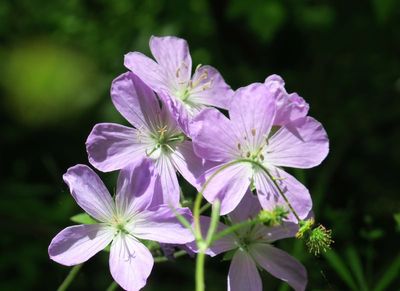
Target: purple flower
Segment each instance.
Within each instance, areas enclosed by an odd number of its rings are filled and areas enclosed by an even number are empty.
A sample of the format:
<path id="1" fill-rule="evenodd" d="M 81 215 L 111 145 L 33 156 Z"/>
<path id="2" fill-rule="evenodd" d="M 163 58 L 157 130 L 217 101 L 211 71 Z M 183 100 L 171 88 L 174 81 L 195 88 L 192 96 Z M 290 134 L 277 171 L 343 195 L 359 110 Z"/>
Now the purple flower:
<path id="1" fill-rule="evenodd" d="M 190 221 L 191 215 L 189 208 L 177 208 L 173 210 L 168 206 L 159 204 L 156 193 L 154 193 L 156 182 L 147 160 L 143 160 L 141 164 L 121 170 L 118 180 L 116 193 L 115 202 L 98 176 L 88 167 L 84 165 L 77 165 L 69 169 L 63 177 L 70 189 L 72 195 L 80 207 L 96 220 L 97 224 L 71 226 L 66 228 L 54 237 L 49 247 L 49 255 L 51 259 L 61 264 L 69 266 L 79 264 L 87 260 L 111 243 L 109 264 L 111 273 L 115 281 L 126 290 L 139 290 L 144 286 L 153 266 L 154 261 L 151 253 L 138 239 L 157 241 L 163 243 L 187 243 L 194 239 L 190 231 L 180 224 L 175 215 L 175 211 Z"/>
<path id="2" fill-rule="evenodd" d="M 282 126 L 297 119 L 308 115 L 309 106 L 303 98 L 296 93 L 288 94 L 284 86 L 285 84 L 283 80 L 280 76 L 276 75 L 272 75 L 267 77 L 264 83 L 267 87 L 272 95 L 276 98 L 276 105 L 277 105 L 275 118 L 272 125 L 278 125 Z"/>
<path id="3" fill-rule="evenodd" d="M 307 282 L 307 272 L 303 265 L 285 252 L 274 247 L 271 243 L 284 238 L 294 237 L 298 229 L 297 225 L 292 223 L 285 223 L 276 227 L 268 227 L 261 225 L 255 225 L 248 227 L 244 227 L 232 234 L 226 236 L 214 242 L 210 248 L 205 252 L 209 255 L 213 256 L 229 251 L 232 258 L 227 281 L 228 285 L 228 291 L 240 291 L 244 290 L 253 291 L 262 291 L 262 282 L 257 267 L 264 269 L 272 275 L 286 282 L 295 290 L 305 290 Z M 261 209 L 257 200 L 249 191 L 234 211 L 230 213 L 229 217 L 232 223 L 237 223 L 255 217 Z M 205 217 L 201 217 L 201 224 L 202 232 L 206 233 L 211 219 Z M 189 243 L 187 246 L 197 252 L 197 248 L 195 243 Z M 227 227 L 223 224 L 219 222 L 218 231 L 222 231 Z"/>
<path id="4" fill-rule="evenodd" d="M 135 127 L 133 128 L 111 123 L 96 124 L 87 139 L 86 145 L 90 163 L 99 170 L 106 172 L 121 169 L 129 165 L 134 165 L 138 163 L 144 158 L 149 158 L 154 161 L 156 171 L 160 176 L 164 202 L 177 207 L 179 203 L 179 186 L 176 171 L 180 172 L 187 181 L 196 186 L 198 177 L 204 170 L 205 162 L 194 154 L 192 143 L 186 139 L 184 135 L 166 107 L 160 107 L 159 101 L 153 91 L 132 73 L 128 72 L 118 77 L 113 81 L 111 89 L 112 100 L 117 110 Z"/>
<path id="5" fill-rule="evenodd" d="M 151 51 L 156 61 L 138 52 L 133 52 L 126 54 L 124 62 L 125 66 L 139 77 L 165 100 L 185 133 L 189 135 L 188 124 L 191 118 L 207 106 L 216 106 L 224 109 L 228 109 L 233 92 L 216 69 L 210 66 L 197 66 L 192 77 L 192 61 L 187 42 L 183 39 L 171 36 L 163 37 L 158 37 L 152 36 L 149 43 Z"/>
<path id="6" fill-rule="evenodd" d="M 327 135 L 321 124 L 311 117 L 305 117 L 299 118 L 281 127 L 274 133 L 272 127 L 276 112 L 276 103 L 268 88 L 263 84 L 253 84 L 235 91 L 229 112 L 230 120 L 216 109 L 207 109 L 200 113 L 193 121 L 191 125 L 192 139 L 196 155 L 205 159 L 222 163 L 220 165 L 208 170 L 204 175 L 208 182 L 203 194 L 208 201 L 212 203 L 217 197 L 221 202 L 221 214 L 226 214 L 232 211 L 238 204 L 250 185 L 256 188 L 259 200 L 264 209 L 271 210 L 277 205 L 288 206 L 279 191 L 281 189 L 301 219 L 307 216 L 312 206 L 312 202 L 308 190 L 292 176 L 280 168 L 283 167 L 310 168 L 319 164 L 327 155 L 329 148 Z M 296 221 L 295 217 L 290 213 L 289 220 Z M 268 170 L 267 174 L 262 167 Z M 279 190 L 275 184 L 279 184 Z"/>

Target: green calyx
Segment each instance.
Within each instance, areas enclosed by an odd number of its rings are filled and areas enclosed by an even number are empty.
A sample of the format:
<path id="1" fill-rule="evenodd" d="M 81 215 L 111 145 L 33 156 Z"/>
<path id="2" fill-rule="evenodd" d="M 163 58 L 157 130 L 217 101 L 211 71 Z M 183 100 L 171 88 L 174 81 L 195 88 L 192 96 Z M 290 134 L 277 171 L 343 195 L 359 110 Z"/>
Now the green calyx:
<path id="1" fill-rule="evenodd" d="M 259 214 L 258 213 L 258 218 L 264 225 L 269 226 L 277 226 L 283 223 L 283 219 L 287 218 L 287 216 L 289 213 L 288 209 L 287 211 L 283 206 L 277 206 L 271 211 L 265 210 L 261 210 Z"/>

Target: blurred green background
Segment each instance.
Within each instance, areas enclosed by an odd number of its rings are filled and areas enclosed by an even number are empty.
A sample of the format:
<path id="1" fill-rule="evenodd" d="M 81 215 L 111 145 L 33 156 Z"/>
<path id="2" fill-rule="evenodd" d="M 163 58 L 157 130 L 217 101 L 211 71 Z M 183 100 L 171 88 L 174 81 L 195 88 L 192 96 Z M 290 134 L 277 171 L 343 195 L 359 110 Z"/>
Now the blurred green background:
<path id="1" fill-rule="evenodd" d="M 188 39 L 194 63 L 210 64 L 216 67 L 234 89 L 263 79 L 274 72 L 284 77 L 289 92 L 296 91 L 308 101 L 311 107 L 310 114 L 323 123 L 330 137 L 332 151 L 324 163 L 315 169 L 295 173 L 311 190 L 317 220 L 332 229 L 335 243 L 332 251 L 318 258 L 308 255 L 302 242 L 291 240 L 284 241 L 280 246 L 298 257 L 305 265 L 309 273 L 308 290 L 400 290 L 400 199 L 398 186 L 400 159 L 400 2 L 395 0 L 340 1 L 270 0 L 186 0 L 106 1 L 86 0 L 78 1 L 2 0 L 0 4 L 0 168 L 1 222 L 0 290 L 55 290 L 68 273 L 68 268 L 48 260 L 47 246 L 54 235 L 64 227 L 71 224 L 69 217 L 80 212 L 62 181 L 62 175 L 67 168 L 78 163 L 88 163 L 84 143 L 93 125 L 99 122 L 125 122 L 113 107 L 109 94 L 111 80 L 123 72 L 123 55 L 130 51 L 139 51 L 149 54 L 148 41 L 151 35 L 175 35 Z M 155 266 L 145 290 L 193 290 L 194 261 L 183 257 L 178 263 L 163 263 Z M 105 290 L 112 281 L 108 268 L 108 254 L 103 252 L 85 264 L 70 290 Z M 206 279 L 208 290 L 225 290 L 229 264 L 218 257 L 207 261 Z M 287 290 L 287 286 L 263 272 L 264 290 Z M 101 175 L 114 190 L 115 174 Z"/>

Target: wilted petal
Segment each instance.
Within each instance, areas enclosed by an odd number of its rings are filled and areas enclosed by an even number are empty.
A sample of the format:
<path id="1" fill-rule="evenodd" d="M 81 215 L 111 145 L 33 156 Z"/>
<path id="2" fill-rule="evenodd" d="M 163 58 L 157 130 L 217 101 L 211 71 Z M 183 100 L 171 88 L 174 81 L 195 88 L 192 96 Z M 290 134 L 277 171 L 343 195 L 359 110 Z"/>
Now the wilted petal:
<path id="1" fill-rule="evenodd" d="M 112 101 L 117 109 L 128 121 L 138 129 L 142 129 L 144 127 L 152 132 L 158 129 L 156 127 L 157 123 L 157 118 L 161 110 L 156 96 L 152 90 L 140 80 L 137 76 L 130 72 L 121 75 L 112 82 L 111 93 Z"/>
<path id="2" fill-rule="evenodd" d="M 166 153 L 162 153 L 155 162 L 156 172 L 160 178 L 161 188 L 163 197 L 161 202 L 168 205 L 176 207 L 179 205 L 180 189 L 176 173 L 176 170 L 171 160 L 170 154 Z"/>
<path id="3" fill-rule="evenodd" d="M 311 117 L 305 117 L 296 120 L 279 129 L 269 141 L 268 145 L 265 150 L 265 154 L 266 162 L 278 166 L 283 166 L 299 168 L 310 168 L 319 165 L 325 158 L 329 151 L 329 141 L 326 132 L 321 124 Z"/>
<path id="4" fill-rule="evenodd" d="M 162 205 L 158 207 L 146 210 L 137 214 L 127 226 L 127 229 L 136 237 L 147 240 L 151 240 L 163 243 L 169 243 L 184 244 L 193 241 L 194 238 L 190 230 L 181 224 L 177 218 L 177 214 L 183 216 L 190 224 L 192 221 L 192 214 L 188 208 L 179 208 L 173 209 L 166 205 Z"/>
<path id="5" fill-rule="evenodd" d="M 195 153 L 200 157 L 209 160 L 220 162 L 226 162 L 237 158 L 240 154 L 240 144 L 239 146 L 240 139 L 235 133 L 234 127 L 229 119 L 216 109 L 211 108 L 204 110 L 194 118 L 190 126 L 190 132 L 193 143 Z"/>
<path id="6" fill-rule="evenodd" d="M 251 151 L 256 150 L 265 143 L 272 126 L 276 110 L 275 98 L 270 94 L 266 87 L 263 84 L 255 83 L 248 86 L 238 89 L 233 96 L 231 105 L 229 111 L 229 115 L 235 127 L 241 134 L 242 142 L 249 145 Z"/>
<path id="7" fill-rule="evenodd" d="M 177 145 L 174 152 L 171 155 L 173 163 L 175 167 L 184 178 L 191 184 L 195 187 L 199 187 L 201 185 L 198 181 L 202 174 L 207 170 L 217 165 L 217 163 L 209 161 L 204 160 L 198 157 L 194 152 L 193 146 L 192 142 L 188 141 L 184 141 L 183 143 Z"/>
<path id="8" fill-rule="evenodd" d="M 68 169 L 66 173 L 63 176 L 64 181 L 69 187 L 71 193 L 79 206 L 95 219 L 104 222 L 110 221 L 114 212 L 114 203 L 110 194 L 104 184 L 98 176 L 92 169 L 85 165 L 77 165 Z"/>
<path id="9" fill-rule="evenodd" d="M 154 196 L 156 179 L 153 170 L 153 163 L 148 159 L 143 159 L 140 163 L 126 167 L 120 171 L 117 184 L 116 197 L 116 204 L 118 211 L 126 217 L 130 217 L 135 213 L 143 210 L 147 208 L 151 205 Z"/>
<path id="10" fill-rule="evenodd" d="M 220 211 L 222 216 L 232 211 L 239 203 L 249 187 L 252 173 L 251 169 L 247 164 L 239 163 L 234 164 L 225 164 L 216 167 L 206 172 L 204 180 L 206 181 L 202 188 L 202 192 L 205 198 L 212 204 L 217 198 L 221 203 L 221 207 Z"/>
<path id="11" fill-rule="evenodd" d="M 48 252 L 51 259 L 61 264 L 68 266 L 76 265 L 84 262 L 106 247 L 112 240 L 115 232 L 111 227 L 101 224 L 92 224 L 90 225 L 80 225 L 68 227 L 63 230 L 54 237 L 49 246 Z"/>
<path id="12" fill-rule="evenodd" d="M 151 272 L 154 262 L 152 255 L 148 249 L 140 242 L 130 235 L 120 234 L 113 241 L 110 251 L 110 257 L 109 261 L 110 269 L 113 278 L 120 286 L 126 290 L 133 291 L 139 290 L 145 286 L 147 279 Z"/>
<path id="13" fill-rule="evenodd" d="M 226 83 L 221 74 L 214 68 L 210 66 L 202 66 L 198 69 L 197 69 L 192 79 L 192 84 L 195 84 L 195 86 L 192 90 L 189 98 L 191 102 L 203 104 L 210 106 L 214 106 L 225 109 L 229 109 L 230 104 L 232 100 L 232 96 L 234 92 Z"/>
<path id="14" fill-rule="evenodd" d="M 244 291 L 242 290 L 251 291 L 262 291 L 262 282 L 255 263 L 251 257 L 245 251 L 238 250 L 235 254 L 232 260 L 229 271 L 228 278 L 228 291 Z"/>
<path id="15" fill-rule="evenodd" d="M 89 135 L 86 142 L 86 147 L 90 163 L 95 167 L 103 172 L 107 172 L 121 169 L 131 164 L 139 163 L 145 156 L 146 149 L 148 148 L 150 142 L 146 136 L 141 136 L 141 133 L 136 129 L 116 124 L 108 123 L 101 123 L 95 125 L 92 131 Z"/>
<path id="16" fill-rule="evenodd" d="M 285 252 L 267 244 L 255 244 L 250 247 L 250 252 L 253 257 L 258 264 L 272 275 L 276 277 L 289 284 L 294 290 L 299 291 L 305 290 L 307 282 L 307 274 L 306 270 L 303 265 L 294 258 Z"/>
<path id="17" fill-rule="evenodd" d="M 269 172 L 275 180 L 300 218 L 303 219 L 308 215 L 312 207 L 312 201 L 309 192 L 306 187 L 305 187 L 292 176 L 284 171 L 277 168 L 270 168 Z M 294 217 L 284 199 L 279 192 L 272 180 L 262 171 L 259 170 L 254 173 L 254 180 L 257 191 L 258 197 L 263 208 L 267 210 L 273 210 L 277 205 L 282 206 L 289 211 L 288 219 L 293 222 L 298 223 L 297 219 Z"/>
<path id="18" fill-rule="evenodd" d="M 141 53 L 137 52 L 131 52 L 126 54 L 124 60 L 124 66 L 134 73 L 136 75 L 146 84 L 152 89 L 157 92 L 166 91 L 166 93 L 169 89 L 169 84 L 170 82 L 164 68 L 159 65 L 155 61 Z"/>
<path id="19" fill-rule="evenodd" d="M 188 82 L 190 80 L 192 65 L 192 61 L 189 50 L 186 40 L 172 36 L 159 37 L 153 36 L 150 39 L 150 48 L 153 55 L 160 66 L 163 67 L 168 77 L 169 83 L 177 89 L 180 83 Z"/>
<path id="20" fill-rule="evenodd" d="M 211 246 L 207 249 L 205 253 L 210 256 L 213 257 L 224 252 L 234 249 L 238 246 L 235 243 L 233 234 L 228 234 L 220 239 L 213 242 Z M 200 229 L 204 239 L 207 235 L 207 234 L 211 220 L 210 217 L 200 216 Z M 194 241 L 187 244 L 188 248 L 197 253 L 198 249 L 197 245 L 195 241 Z M 217 228 L 217 233 L 222 231 L 228 227 L 219 221 Z"/>

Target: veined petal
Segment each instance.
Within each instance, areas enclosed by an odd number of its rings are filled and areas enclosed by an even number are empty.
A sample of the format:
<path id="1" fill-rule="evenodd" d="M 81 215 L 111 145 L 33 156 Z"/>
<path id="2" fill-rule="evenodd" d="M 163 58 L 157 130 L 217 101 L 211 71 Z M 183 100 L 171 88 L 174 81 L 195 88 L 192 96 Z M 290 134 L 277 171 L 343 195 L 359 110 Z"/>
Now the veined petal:
<path id="1" fill-rule="evenodd" d="M 258 264 L 272 275 L 276 277 L 289 284 L 293 289 L 297 291 L 304 291 L 307 283 L 307 274 L 306 270 L 303 265 L 294 258 L 285 252 L 274 247 L 268 244 L 255 244 L 250 247 L 250 252 L 253 257 Z"/>
<path id="2" fill-rule="evenodd" d="M 266 139 L 271 129 L 275 115 L 276 109 L 275 98 L 270 93 L 264 84 L 255 83 L 248 86 L 238 89 L 233 96 L 229 112 L 230 119 L 234 125 L 241 134 L 242 141 L 249 145 L 249 150 L 254 151 L 266 143 Z"/>
<path id="3" fill-rule="evenodd" d="M 233 223 L 237 223 L 249 219 L 256 217 L 261 210 L 262 208 L 259 201 L 255 195 L 248 189 L 242 199 L 238 205 L 229 215 Z"/>
<path id="4" fill-rule="evenodd" d="M 79 206 L 95 219 L 104 222 L 110 221 L 113 216 L 115 210 L 112 198 L 104 184 L 95 172 L 90 168 L 88 166 L 79 164 L 68 169 L 66 173 L 63 176 L 64 181 L 69 187 L 71 193 Z"/>
<path id="5" fill-rule="evenodd" d="M 188 141 L 184 141 L 184 142 L 176 146 L 175 151 L 171 155 L 172 161 L 175 167 L 184 178 L 191 184 L 198 189 L 200 186 L 199 179 L 204 172 L 209 169 L 216 166 L 218 164 L 215 162 L 207 161 L 198 157 L 194 152 L 193 146 L 192 142 Z"/>
<path id="6" fill-rule="evenodd" d="M 92 224 L 90 225 L 83 225 L 71 226 L 64 229 L 54 237 L 49 246 L 48 252 L 51 259 L 61 264 L 68 266 L 73 266 L 85 262 L 97 253 L 105 248 L 112 240 L 115 232 L 114 229 L 106 225 L 100 224 Z"/>
<path id="7" fill-rule="evenodd" d="M 263 226 L 258 230 L 257 235 L 258 237 L 262 237 L 265 241 L 271 243 L 278 240 L 286 238 L 295 237 L 295 236 L 299 229 L 299 225 L 292 222 L 283 222 L 282 224 L 277 226 L 271 227 L 267 227 Z"/>
<path id="8" fill-rule="evenodd" d="M 156 172 L 159 175 L 160 179 L 162 195 L 162 203 L 167 204 L 171 206 L 176 207 L 179 205 L 180 189 L 176 173 L 176 170 L 173 164 L 169 153 L 161 153 L 155 162 Z"/>
<path id="9" fill-rule="evenodd" d="M 204 180 L 206 181 L 202 188 L 202 192 L 205 198 L 212 204 L 217 198 L 221 203 L 221 207 L 220 211 L 221 215 L 227 214 L 234 210 L 239 203 L 249 187 L 252 173 L 251 169 L 247 164 L 239 163 L 234 164 L 225 164 L 216 167 L 206 172 Z"/>
<path id="10" fill-rule="evenodd" d="M 148 159 L 143 159 L 140 163 L 126 167 L 120 171 L 117 184 L 116 197 L 115 199 L 118 212 L 125 217 L 130 217 L 136 213 L 147 209 L 151 204 L 154 196 L 156 179 L 153 169 L 153 162 Z"/>
<path id="11" fill-rule="evenodd" d="M 171 85 L 175 87 L 175 90 L 179 88 L 180 83 L 186 83 L 190 80 L 192 67 L 192 60 L 190 54 L 188 45 L 186 40 L 179 38 L 171 36 L 160 37 L 152 36 L 150 39 L 150 48 L 153 55 L 158 63 L 164 70 L 167 75 Z"/>
<path id="12" fill-rule="evenodd" d="M 237 246 L 235 243 L 235 237 L 231 234 L 229 234 L 214 242 L 213 242 L 211 246 L 207 249 L 205 253 L 210 256 L 213 257 L 224 252 L 237 248 Z M 211 221 L 210 217 L 200 216 L 200 226 L 203 237 L 206 237 L 209 227 Z M 198 253 L 198 248 L 196 242 L 194 241 L 187 244 L 188 248 L 194 252 Z M 222 231 L 228 227 L 219 221 L 217 228 L 217 233 Z"/>
<path id="13" fill-rule="evenodd" d="M 138 129 L 145 127 L 151 132 L 157 130 L 158 118 L 161 110 L 156 96 L 152 90 L 139 79 L 136 75 L 131 72 L 127 72 L 113 80 L 111 88 L 111 95 L 113 103 L 117 109 L 130 123 Z"/>
<path id="14" fill-rule="evenodd" d="M 89 158 L 89 162 L 95 167 L 103 172 L 107 172 L 121 169 L 131 164 L 139 163 L 146 155 L 146 149 L 151 147 L 151 142 L 147 136 L 142 136 L 140 131 L 133 128 L 111 123 L 101 123 L 95 125 L 88 137 L 86 143 L 86 147 Z"/>
<path id="15" fill-rule="evenodd" d="M 168 78 L 164 68 L 155 62 L 155 61 L 141 53 L 137 52 L 131 52 L 126 54 L 124 60 L 124 66 L 134 73 L 136 75 L 146 84 L 152 89 L 157 92 L 169 91 L 170 82 Z"/>
<path id="16" fill-rule="evenodd" d="M 274 125 L 284 125 L 299 118 L 306 116 L 308 114 L 309 106 L 303 98 L 296 93 L 288 94 L 284 86 L 285 84 L 283 80 L 280 76 L 276 75 L 272 75 L 267 77 L 264 83 L 271 92 L 276 98 L 277 110 L 274 122 Z"/>
<path id="17" fill-rule="evenodd" d="M 161 206 L 143 211 L 136 215 L 126 227 L 132 235 L 141 239 L 157 241 L 157 242 L 164 243 L 184 244 L 195 240 L 190 230 L 181 224 L 177 218 L 177 214 L 182 216 L 191 223 L 192 221 L 192 215 L 189 208 L 178 208 L 174 209 L 166 205 L 161 205 Z"/>
<path id="18" fill-rule="evenodd" d="M 299 168 L 309 168 L 319 165 L 325 158 L 329 151 L 329 141 L 326 132 L 320 123 L 311 117 L 305 117 L 296 120 L 279 129 L 269 141 L 268 145 L 265 149 L 265 157 L 267 162 L 276 166 L 283 166 Z"/>
<path id="19" fill-rule="evenodd" d="M 190 126 L 190 132 L 193 143 L 195 153 L 200 157 L 209 160 L 220 162 L 226 162 L 235 159 L 241 155 L 240 148 L 240 139 L 235 133 L 235 131 L 231 121 L 216 109 L 211 108 L 204 110 L 194 118 Z"/>
<path id="20" fill-rule="evenodd" d="M 154 262 L 152 255 L 146 247 L 132 236 L 124 234 L 121 234 L 116 236 L 111 246 L 109 264 L 112 277 L 120 286 L 126 290 L 132 291 L 136 291 L 141 289 L 145 286 L 147 279 L 151 272 Z"/>
<path id="21" fill-rule="evenodd" d="M 221 74 L 214 68 L 210 66 L 201 66 L 194 74 L 192 80 L 193 88 L 191 91 L 189 98 L 191 102 L 196 103 L 202 104 L 210 106 L 214 106 L 225 109 L 229 109 L 232 98 L 234 91 L 226 83 Z"/>
<path id="22" fill-rule="evenodd" d="M 271 176 L 275 179 L 277 183 L 300 218 L 303 219 L 308 215 L 312 207 L 312 201 L 309 192 L 306 187 L 305 187 L 292 176 L 286 172 L 275 167 L 272 167 L 268 169 Z M 262 170 L 256 170 L 254 176 L 254 180 L 257 191 L 258 197 L 263 208 L 267 210 L 273 210 L 277 205 L 282 206 L 289 210 L 288 220 L 297 223 L 298 222 L 273 182 Z"/>
<path id="23" fill-rule="evenodd" d="M 242 290 L 251 291 L 262 291 L 262 282 L 255 263 L 251 257 L 245 251 L 238 250 L 235 254 L 232 260 L 229 271 L 228 278 L 228 291 L 244 291 Z"/>

